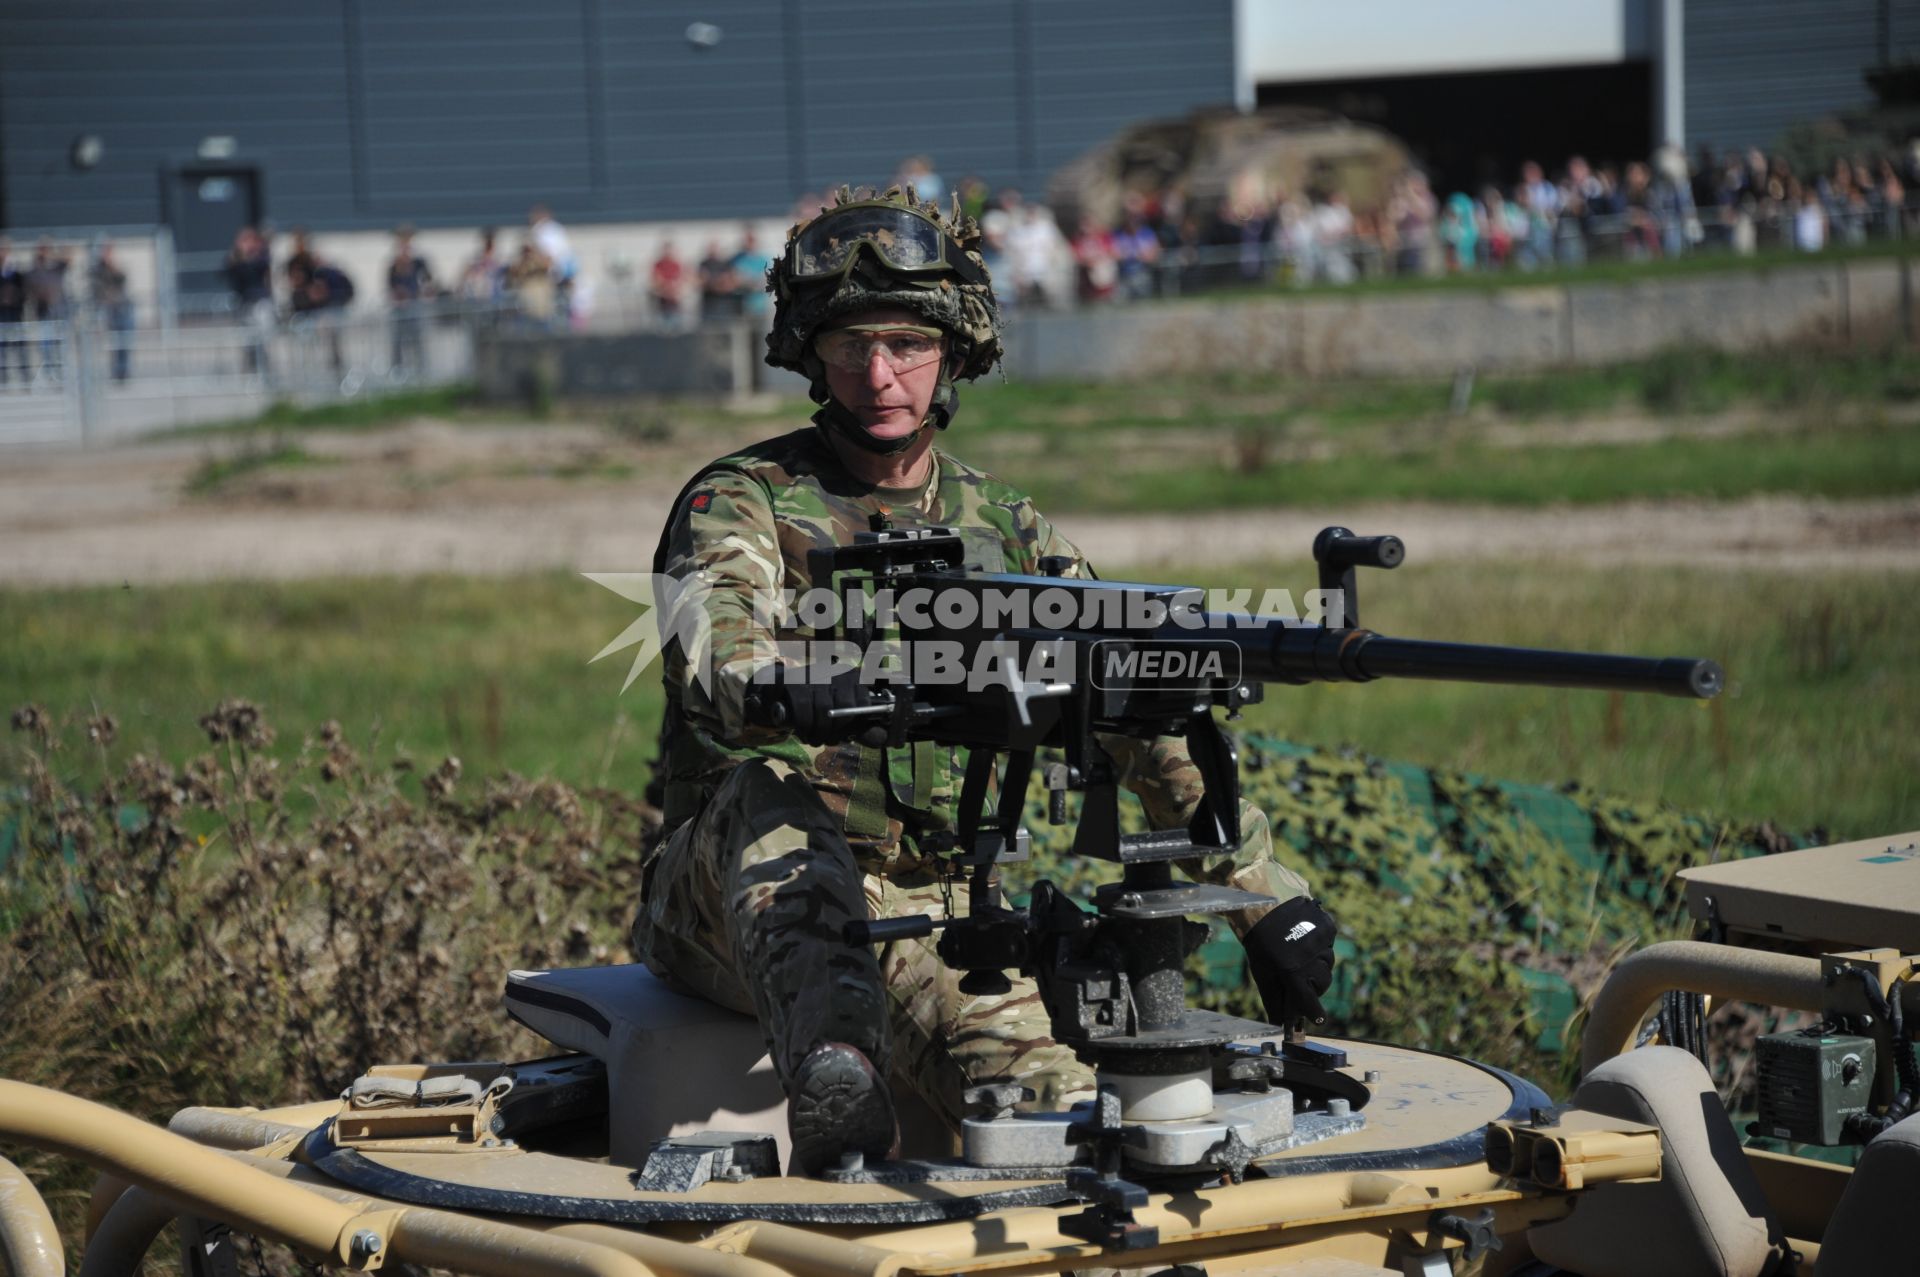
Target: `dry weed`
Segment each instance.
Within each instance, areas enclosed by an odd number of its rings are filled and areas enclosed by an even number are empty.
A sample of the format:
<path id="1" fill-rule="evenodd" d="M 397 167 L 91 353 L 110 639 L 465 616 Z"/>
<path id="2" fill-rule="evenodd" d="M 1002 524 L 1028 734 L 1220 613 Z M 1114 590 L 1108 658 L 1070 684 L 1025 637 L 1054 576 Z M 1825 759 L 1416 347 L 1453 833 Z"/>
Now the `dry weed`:
<path id="1" fill-rule="evenodd" d="M 423 770 L 324 723 L 289 759 L 266 752 L 274 731 L 256 706 L 231 700 L 199 719 L 211 748 L 181 765 L 118 750 L 111 716 L 61 723 L 31 704 L 13 712 L 19 755 L 0 775 L 0 822 L 0 1076 L 55 1087 L 158 1122 L 186 1104 L 262 1105 L 334 1095 L 367 1065 L 386 1060 L 525 1057 L 543 1046 L 498 1011 L 498 993 L 508 968 L 622 961 L 643 843 L 657 832 L 657 813 L 624 795 L 509 775 L 471 781 L 452 757 Z M 91 1177 L 38 1155 L 25 1161 L 74 1238 Z"/>

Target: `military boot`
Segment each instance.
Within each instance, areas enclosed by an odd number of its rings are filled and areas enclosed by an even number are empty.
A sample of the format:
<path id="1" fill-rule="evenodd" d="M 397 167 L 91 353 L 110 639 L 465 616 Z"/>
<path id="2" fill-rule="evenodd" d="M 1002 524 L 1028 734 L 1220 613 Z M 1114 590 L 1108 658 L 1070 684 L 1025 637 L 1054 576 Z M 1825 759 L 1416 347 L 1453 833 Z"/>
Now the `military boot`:
<path id="1" fill-rule="evenodd" d="M 826 1043 L 810 1052 L 799 1065 L 788 1102 L 793 1169 L 809 1175 L 838 1166 L 850 1152 L 878 1160 L 896 1155 L 900 1136 L 888 1085 L 861 1050 L 842 1043 Z"/>

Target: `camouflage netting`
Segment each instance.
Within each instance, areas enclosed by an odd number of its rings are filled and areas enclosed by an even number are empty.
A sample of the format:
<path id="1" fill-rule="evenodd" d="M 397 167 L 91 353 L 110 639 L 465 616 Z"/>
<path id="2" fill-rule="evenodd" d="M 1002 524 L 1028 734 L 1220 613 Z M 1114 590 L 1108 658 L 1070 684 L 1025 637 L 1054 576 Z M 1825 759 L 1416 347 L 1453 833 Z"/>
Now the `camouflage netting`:
<path id="1" fill-rule="evenodd" d="M 1325 1003 L 1345 1034 L 1383 1036 L 1531 1069 L 1551 1088 L 1578 1036 L 1577 1014 L 1618 955 L 1644 943 L 1692 934 L 1673 873 L 1686 865 L 1814 845 L 1819 835 L 1789 836 L 1768 825 L 1748 827 L 1601 795 L 1579 786 L 1530 786 L 1390 762 L 1353 752 L 1311 749 L 1262 736 L 1242 741 L 1243 786 L 1271 819 L 1277 845 L 1308 878 L 1341 927 L 1335 982 Z M 1035 837 L 1034 859 L 1008 873 L 1013 891 L 1043 876 L 1086 893 L 1113 868 L 1066 857 L 1071 827 L 1049 827 L 1042 798 L 1035 799 L 1027 822 Z M 1201 1005 L 1259 1015 L 1236 942 L 1221 934 L 1190 963 Z"/>

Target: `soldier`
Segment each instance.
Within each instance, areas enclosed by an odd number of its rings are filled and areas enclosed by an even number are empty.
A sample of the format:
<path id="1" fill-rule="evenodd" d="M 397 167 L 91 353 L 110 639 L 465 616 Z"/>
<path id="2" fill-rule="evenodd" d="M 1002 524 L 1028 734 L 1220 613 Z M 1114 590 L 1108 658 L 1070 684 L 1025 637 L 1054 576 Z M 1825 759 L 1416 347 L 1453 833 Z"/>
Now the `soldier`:
<path id="1" fill-rule="evenodd" d="M 833 1165 L 847 1151 L 884 1157 L 898 1141 L 887 1075 L 912 1087 L 957 1127 L 965 1087 L 995 1080 L 1032 1086 L 1043 1109 L 1092 1095 L 1092 1073 L 1053 1039 L 1033 981 L 1017 980 L 1005 995 L 967 996 L 926 939 L 858 949 L 840 940 L 849 920 L 948 910 L 939 865 L 921 844 L 952 825 L 955 754 L 921 742 L 891 750 L 851 742 L 812 747 L 832 707 L 858 701 L 857 669 L 820 682 L 789 678 L 795 735 L 749 723 L 747 688 L 775 657 L 765 600 L 809 587 L 808 550 L 849 543 L 883 507 L 897 526 L 957 526 L 981 569 L 1034 573 L 1042 556 L 1065 556 L 1071 575 L 1091 574 L 1083 556 L 1013 487 L 959 461 L 934 443 L 956 414 L 955 382 L 984 374 L 1000 359 L 999 316 L 973 222 L 893 189 L 878 197 L 841 190 L 836 203 L 794 230 L 769 275 L 775 306 L 766 362 L 806 375 L 819 408 L 810 426 L 711 463 L 683 490 L 670 517 L 654 570 L 697 585 L 711 646 L 703 655 L 669 643 L 662 763 L 666 836 L 647 863 L 633 947 L 651 969 L 677 986 L 759 1018 L 788 1098 L 795 1165 L 806 1172 Z M 1317 997 L 1330 981 L 1334 927 L 1299 877 L 1275 860 L 1265 815 L 1244 806 L 1242 849 L 1182 867 L 1195 877 L 1270 895 L 1280 903 L 1231 916 L 1272 1021 L 1322 1017 Z M 1186 824 L 1200 798 L 1197 771 L 1179 740 L 1141 741 L 1102 738 L 1158 829 Z"/>

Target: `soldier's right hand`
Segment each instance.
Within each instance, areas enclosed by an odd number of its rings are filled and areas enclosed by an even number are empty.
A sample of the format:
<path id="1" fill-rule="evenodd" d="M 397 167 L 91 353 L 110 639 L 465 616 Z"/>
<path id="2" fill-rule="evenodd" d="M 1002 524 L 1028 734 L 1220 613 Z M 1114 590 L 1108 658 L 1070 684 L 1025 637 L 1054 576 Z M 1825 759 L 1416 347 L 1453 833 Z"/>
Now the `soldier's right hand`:
<path id="1" fill-rule="evenodd" d="M 1320 1000 L 1331 984 L 1337 926 L 1331 915 L 1313 899 L 1303 896 L 1285 901 L 1262 917 L 1242 938 L 1248 963 L 1269 1023 L 1288 1029 L 1302 1022 L 1324 1023 L 1325 1012 Z"/>
<path id="2" fill-rule="evenodd" d="M 747 718 L 757 724 L 787 730 L 807 743 L 836 743 L 861 734 L 877 724 L 880 714 L 856 712 L 885 706 L 861 680 L 861 669 L 817 663 L 803 666 L 778 665 L 759 674 L 747 690 Z"/>

